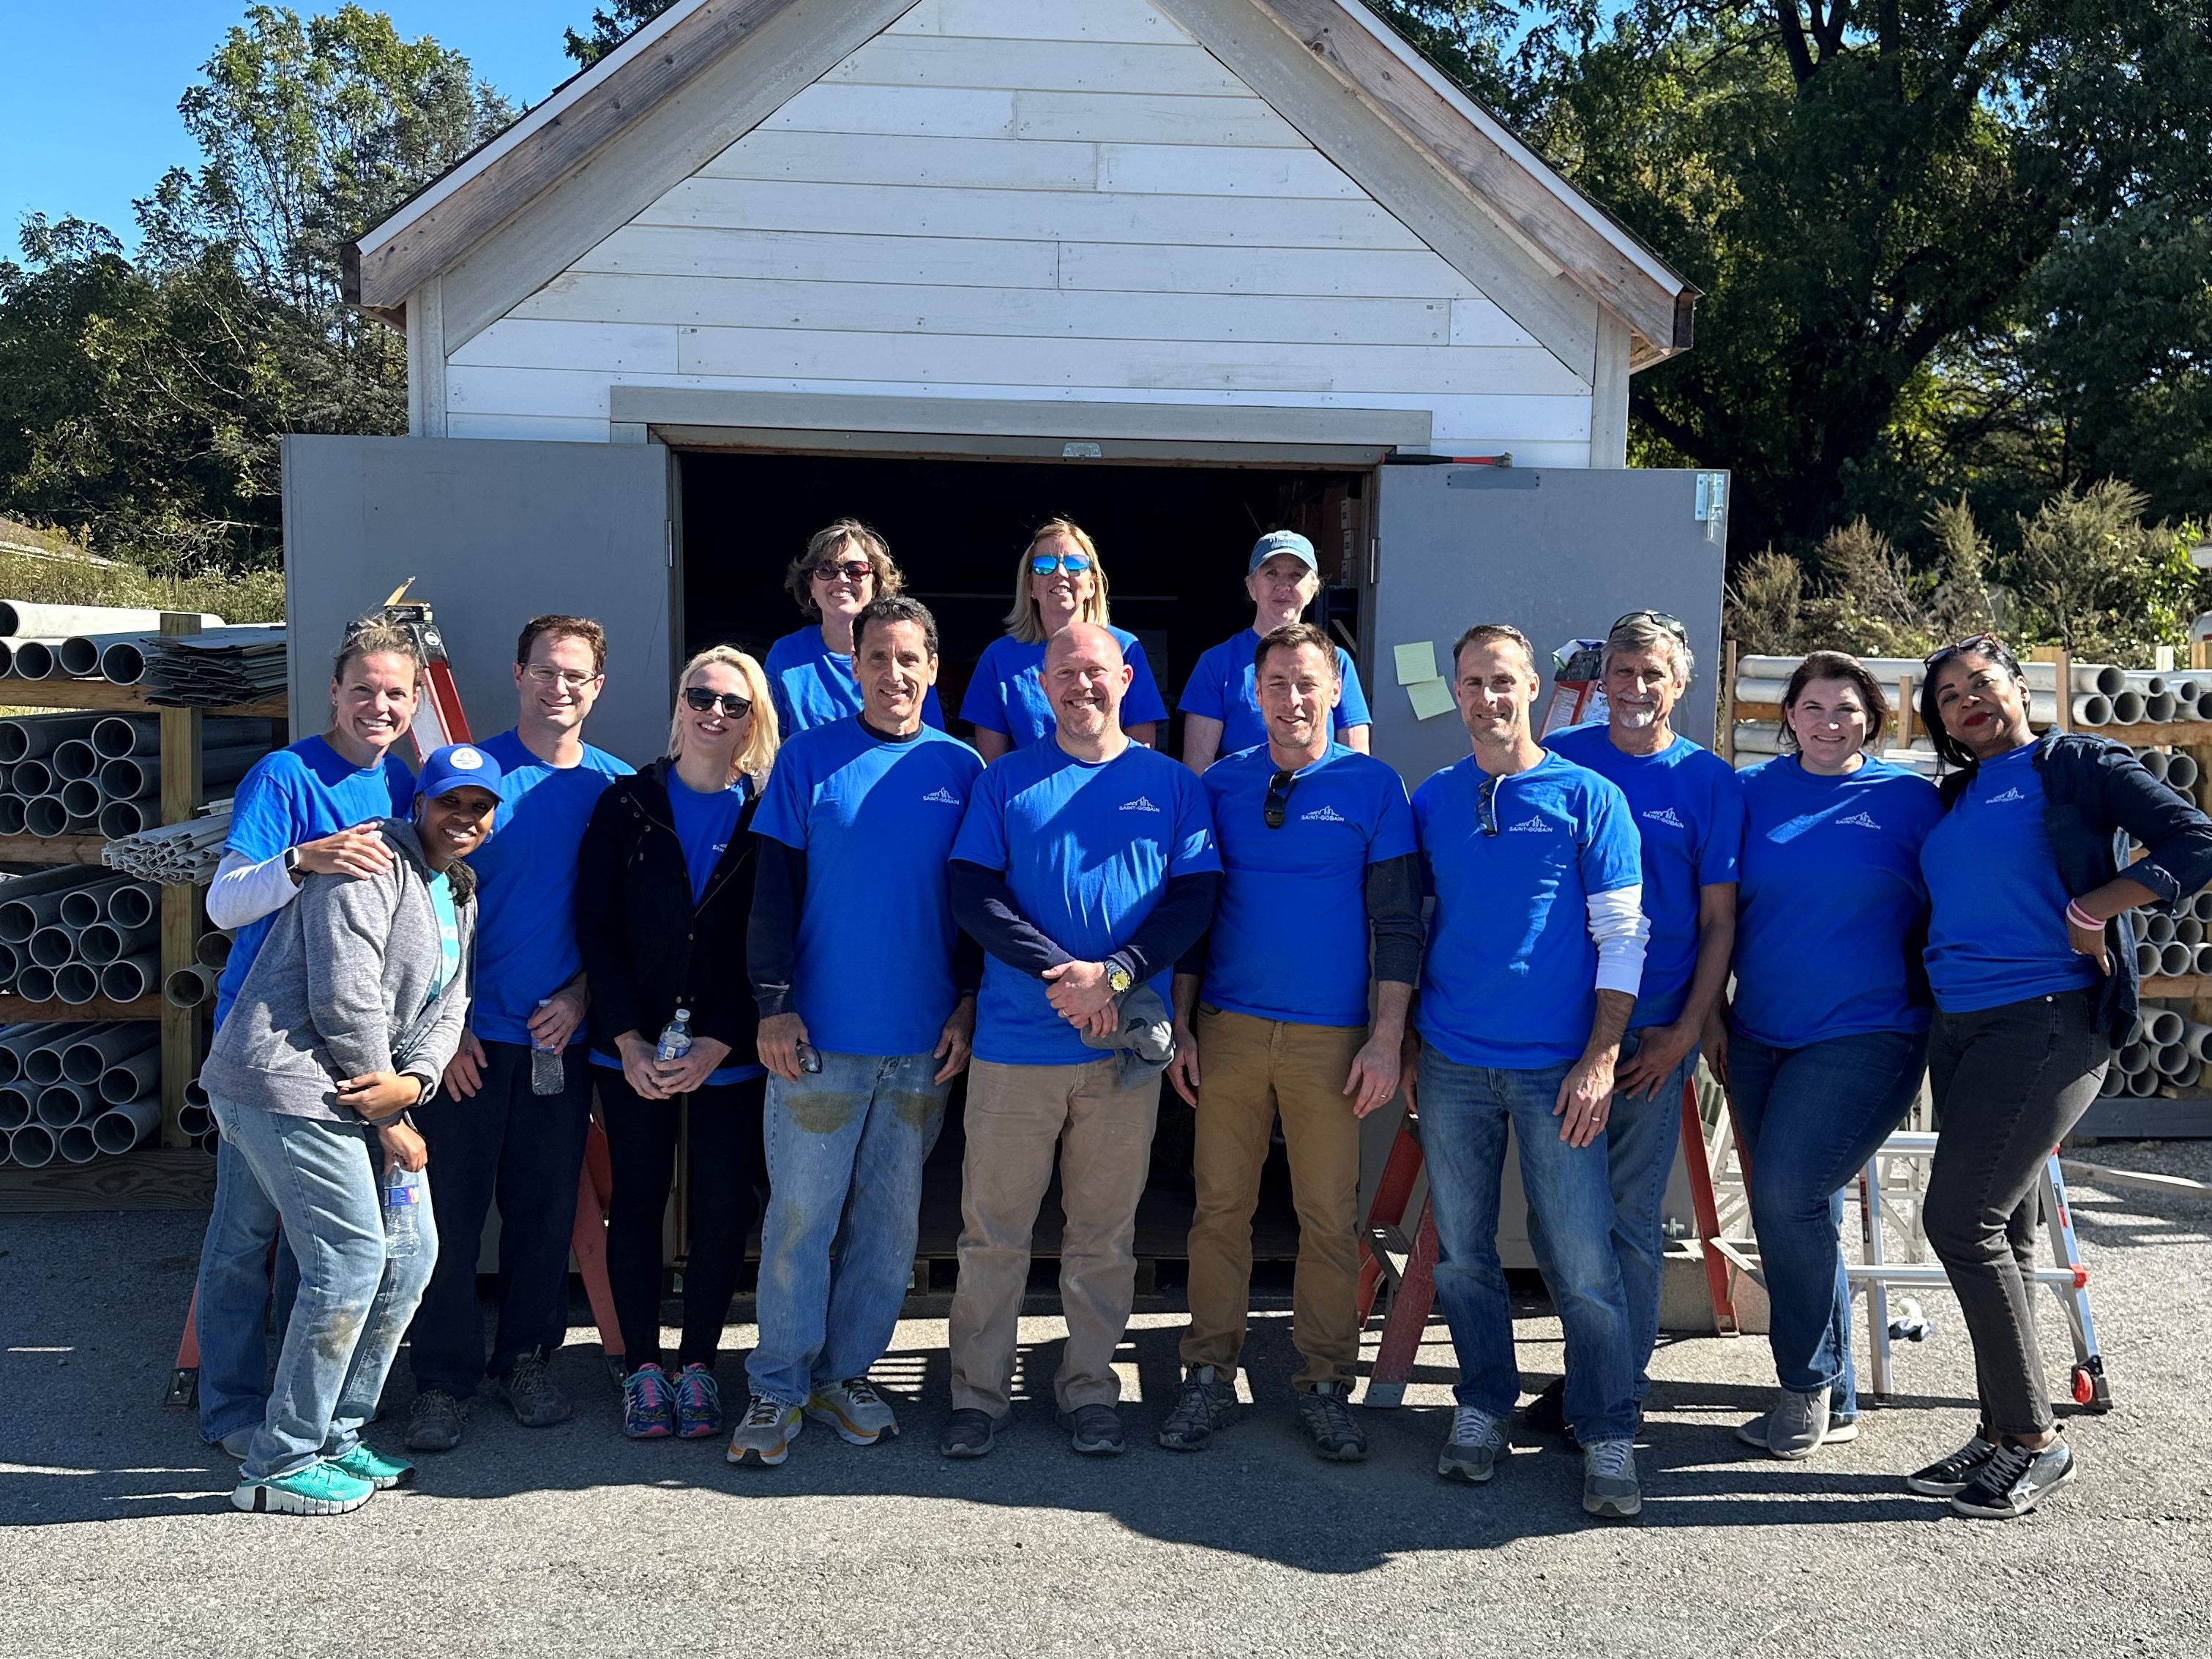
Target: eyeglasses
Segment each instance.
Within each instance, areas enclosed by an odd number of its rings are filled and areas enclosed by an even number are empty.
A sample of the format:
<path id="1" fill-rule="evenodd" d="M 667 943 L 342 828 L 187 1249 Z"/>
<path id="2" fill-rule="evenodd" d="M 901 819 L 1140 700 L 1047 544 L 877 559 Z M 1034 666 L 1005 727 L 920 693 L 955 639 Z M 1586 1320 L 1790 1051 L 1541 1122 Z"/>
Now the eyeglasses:
<path id="1" fill-rule="evenodd" d="M 1088 555 L 1079 552 L 1059 554 L 1036 554 L 1031 556 L 1030 562 L 1031 572 L 1037 576 L 1049 575 L 1063 568 L 1072 574 L 1090 571 L 1092 568 L 1092 561 Z"/>
<path id="2" fill-rule="evenodd" d="M 526 676 L 541 688 L 550 689 L 557 685 L 572 691 L 580 690 L 601 677 L 600 673 L 562 669 L 545 665 L 530 665 L 526 669 Z"/>
<path id="3" fill-rule="evenodd" d="M 1608 635 L 1632 623 L 1648 622 L 1668 632 L 1686 644 L 1686 628 L 1680 619 L 1671 615 L 1650 610 L 1638 610 L 1626 613 L 1616 620 L 1608 630 Z"/>
<path id="4" fill-rule="evenodd" d="M 704 687 L 686 687 L 681 691 L 685 706 L 696 712 L 704 713 L 719 704 L 722 713 L 732 720 L 744 720 L 752 712 L 753 703 L 749 699 L 734 693 L 717 694 Z"/>
<path id="5" fill-rule="evenodd" d="M 834 580 L 841 577 L 856 582 L 871 577 L 873 573 L 873 566 L 866 560 L 849 560 L 840 562 L 826 561 L 815 567 L 811 574 L 813 580 L 818 581 Z"/>
<path id="6" fill-rule="evenodd" d="M 1503 775 L 1486 775 L 1478 792 L 1477 811 L 1480 830 L 1486 837 L 1495 837 L 1500 833 L 1496 813 L 1496 796 Z"/>
<path id="7" fill-rule="evenodd" d="M 1263 805 L 1263 819 L 1270 830 L 1281 829 L 1286 821 L 1288 799 L 1296 782 L 1296 774 L 1289 770 L 1278 770 L 1273 775 Z"/>
<path id="8" fill-rule="evenodd" d="M 2000 642 L 1994 634 L 1985 631 L 1943 647 L 1923 658 L 1923 668 L 1930 668 L 1956 654 L 2000 646 Z"/>

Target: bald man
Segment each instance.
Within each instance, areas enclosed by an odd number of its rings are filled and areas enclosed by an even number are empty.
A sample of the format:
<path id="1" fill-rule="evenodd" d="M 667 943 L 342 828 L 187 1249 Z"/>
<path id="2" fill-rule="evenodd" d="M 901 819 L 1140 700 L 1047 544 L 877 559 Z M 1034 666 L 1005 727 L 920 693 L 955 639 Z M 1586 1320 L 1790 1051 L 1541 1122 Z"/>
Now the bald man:
<path id="1" fill-rule="evenodd" d="M 1221 873 L 1208 807 L 1196 775 L 1124 735 L 1119 713 L 1133 674 L 1111 631 L 1079 623 L 1048 641 L 1042 678 L 1056 720 L 1055 738 L 1001 757 L 977 781 L 951 854 L 954 913 L 987 953 L 968 1097 L 958 1284 L 950 1318 L 952 1412 L 939 1441 L 945 1456 L 983 1456 L 1008 1413 L 1019 1310 L 1029 1273 L 1032 1227 L 1059 1151 L 1064 1213 L 1059 1285 L 1069 1335 L 1054 1386 L 1058 1420 L 1078 1453 L 1111 1456 L 1125 1448 L 1113 1361 L 1134 1297 L 1134 1213 L 1146 1179 L 1163 1060 L 1102 1045 L 1152 1016 L 1164 1021 L 1174 963 L 1208 928 Z"/>

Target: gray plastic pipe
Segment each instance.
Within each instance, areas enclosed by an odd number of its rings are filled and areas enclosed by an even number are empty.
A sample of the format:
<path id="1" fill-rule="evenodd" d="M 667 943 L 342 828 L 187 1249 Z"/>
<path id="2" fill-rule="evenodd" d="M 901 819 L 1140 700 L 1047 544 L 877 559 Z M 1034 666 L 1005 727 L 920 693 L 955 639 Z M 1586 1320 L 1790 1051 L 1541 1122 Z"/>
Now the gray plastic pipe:
<path id="1" fill-rule="evenodd" d="M 151 826 L 151 818 L 158 815 L 158 806 L 154 803 L 124 802 L 109 800 L 100 810 L 98 820 L 99 831 L 106 840 L 113 841 L 140 833 Z"/>
<path id="2" fill-rule="evenodd" d="M 21 1167 L 33 1169 L 44 1167 L 52 1162 L 56 1152 L 56 1139 L 52 1132 L 39 1125 L 32 1124 L 15 1130 L 10 1138 L 10 1150 L 15 1163 Z"/>
<path id="3" fill-rule="evenodd" d="M 2126 1045 L 2115 1055 L 2115 1065 L 2124 1073 L 2132 1075 L 2150 1068 L 2152 1065 L 2151 1050 L 2144 1042 L 2137 1041 Z"/>
<path id="4" fill-rule="evenodd" d="M 104 908 L 106 920 L 127 928 L 143 925 L 158 919 L 159 889 L 152 884 L 134 880 L 126 880 L 107 893 Z"/>
<path id="5" fill-rule="evenodd" d="M 2136 945 L 2137 972 L 2139 976 L 2148 976 L 2157 973 L 2160 959 L 2159 948 L 2147 940 L 2139 939 Z"/>
<path id="6" fill-rule="evenodd" d="M 2138 748 L 2133 751 L 2139 763 L 2154 777 L 2166 781 L 2169 775 L 2170 757 L 2166 752 L 2153 748 Z"/>
<path id="7" fill-rule="evenodd" d="M 158 792 L 163 768 L 159 757 L 137 757 L 104 762 L 97 778 L 102 792 L 111 799 L 134 800 L 150 797 Z M 211 785 L 235 782 L 269 751 L 266 742 L 203 750 L 201 769 L 204 782 Z"/>
<path id="8" fill-rule="evenodd" d="M 15 988 L 16 994 L 29 1002 L 42 1003 L 52 1000 L 54 996 L 54 976 L 52 970 L 33 964 L 26 964 L 19 969 Z"/>
<path id="9" fill-rule="evenodd" d="M 2184 914 L 2172 921 L 2175 940 L 2193 948 L 2204 942 L 2204 925 L 2197 920 L 2192 914 Z"/>
<path id="10" fill-rule="evenodd" d="M 2151 914 L 2144 925 L 2143 937 L 2152 943 L 2161 946 L 2173 941 L 2176 936 L 2176 926 L 2173 918 L 2162 914 Z"/>
<path id="11" fill-rule="evenodd" d="M 57 1137 L 58 1150 L 64 1163 L 79 1165 L 91 1163 L 98 1155 L 99 1150 L 91 1121 L 88 1121 L 63 1128 Z"/>
<path id="12" fill-rule="evenodd" d="M 212 971 L 197 963 L 174 969 L 164 980 L 162 988 L 164 999 L 170 1006 L 180 1008 L 194 1008 L 208 1001 L 214 994 L 216 976 Z"/>
<path id="13" fill-rule="evenodd" d="M 178 1122 L 180 1132 L 189 1139 L 197 1139 L 211 1133 L 215 1125 L 209 1108 L 187 1103 L 179 1109 Z"/>
<path id="14" fill-rule="evenodd" d="M 102 760 L 159 755 L 159 716 L 118 714 L 100 717 L 90 730 L 89 741 Z M 202 747 L 227 747 L 253 741 L 267 742 L 271 726 L 268 720 L 243 717 L 204 716 L 202 722 Z"/>
<path id="15" fill-rule="evenodd" d="M 2200 764 L 2192 755 L 2177 751 L 2168 757 L 2164 779 L 2174 788 L 2185 793 L 2193 789 L 2200 781 L 2202 774 Z"/>
<path id="16" fill-rule="evenodd" d="M 77 957 L 77 934 L 64 925 L 51 924 L 38 929 L 28 943 L 28 951 L 32 962 L 40 967 L 57 971 Z"/>
<path id="17" fill-rule="evenodd" d="M 159 1048 L 159 1026 L 155 1021 L 105 1021 L 84 1027 L 80 1034 L 65 1043 L 63 1049 L 63 1075 L 70 1080 L 88 1085 L 96 1084 L 106 1068 L 134 1054 Z"/>
<path id="18" fill-rule="evenodd" d="M 2156 1053 L 2154 1063 L 2161 1074 L 2172 1078 L 2181 1071 L 2185 1065 L 2194 1059 L 2186 1047 L 2179 1042 L 2161 1047 Z"/>
<path id="19" fill-rule="evenodd" d="M 25 833 L 27 820 L 26 803 L 20 798 L 11 795 L 0 795 L 0 835 L 15 836 Z"/>
<path id="20" fill-rule="evenodd" d="M 158 1100 L 139 1099 L 113 1106 L 94 1119 L 90 1128 L 100 1152 L 113 1155 L 127 1152 L 150 1138 L 159 1129 L 162 1109 Z"/>
<path id="21" fill-rule="evenodd" d="M 2176 719 L 2178 704 L 2175 697 L 2171 692 L 2160 689 L 2150 692 L 2144 697 L 2145 718 L 2151 722 L 2160 724 L 2171 723 Z"/>
<path id="22" fill-rule="evenodd" d="M 73 635 L 131 630 L 159 633 L 163 614 L 157 611 L 118 607 L 54 605 L 0 601 L 0 635 L 60 640 Z M 203 612 L 199 617 L 203 629 L 224 626 L 222 617 Z"/>
<path id="23" fill-rule="evenodd" d="M 2165 975 L 2178 976 L 2190 973 L 2194 964 L 2195 954 L 2192 947 L 2174 941 L 2160 947 L 2160 972 Z"/>
<path id="24" fill-rule="evenodd" d="M 16 1084 L 0 1085 L 0 1131 L 12 1131 L 31 1121 L 34 1115 L 34 1105 L 32 1095 Z"/>
<path id="25" fill-rule="evenodd" d="M 58 837 L 69 832 L 70 817 L 62 803 L 53 796 L 44 795 L 26 803 L 26 830 L 32 835 L 43 839 Z"/>
<path id="26" fill-rule="evenodd" d="M 58 1129 L 76 1121 L 97 1103 L 97 1091 L 64 1079 L 42 1087 L 37 1097 L 36 1115 L 39 1123 Z"/>
<path id="27" fill-rule="evenodd" d="M 2170 1009 L 2159 1009 L 2145 1013 L 2143 1020 L 2147 1040 L 2154 1045 L 2160 1048 L 2179 1042 L 2182 1038 L 2185 1023 L 2180 1014 Z"/>
<path id="28" fill-rule="evenodd" d="M 2208 1043 L 2212 1043 L 2212 1024 L 2185 1021 L 2183 1041 L 2192 1054 L 2201 1060 L 2208 1058 Z"/>
<path id="29" fill-rule="evenodd" d="M 88 735 L 105 716 L 92 714 L 69 713 L 54 714 L 15 716 L 0 720 L 0 764 L 46 756 L 64 741 Z"/>
<path id="30" fill-rule="evenodd" d="M 118 1106 L 159 1089 L 161 1057 L 158 1047 L 143 1052 L 108 1067 L 100 1076 L 97 1087 L 103 1101 Z"/>
<path id="31" fill-rule="evenodd" d="M 200 965 L 219 970 L 227 966 L 233 950 L 233 938 L 229 933 L 211 931 L 202 934 L 196 942 L 194 952 L 196 959 Z"/>
<path id="32" fill-rule="evenodd" d="M 150 923 L 127 929 L 105 921 L 83 929 L 77 940 L 78 957 L 89 966 L 102 967 L 137 955 L 143 951 L 159 943 L 159 923 Z"/>
<path id="33" fill-rule="evenodd" d="M 10 773 L 10 791 L 27 800 L 52 793 L 56 782 L 51 765 L 40 760 L 26 760 L 15 763 Z"/>
<path id="34" fill-rule="evenodd" d="M 113 890 L 122 884 L 125 878 L 110 872 L 101 879 L 65 890 L 58 909 L 58 919 L 64 925 L 81 930 L 100 921 L 106 917 L 107 899 Z"/>
<path id="35" fill-rule="evenodd" d="M 52 751 L 51 767 L 56 777 L 64 781 L 91 778 L 98 769 L 100 759 L 88 738 L 74 738 L 58 744 Z"/>
<path id="36" fill-rule="evenodd" d="M 58 654 L 59 641 L 37 638 L 26 638 L 19 641 L 15 649 L 12 668 L 15 678 L 32 680 L 42 680 L 62 676 Z"/>
<path id="37" fill-rule="evenodd" d="M 72 961 L 54 971 L 55 995 L 62 1002 L 74 1006 L 83 1006 L 94 1000 L 100 995 L 100 975 L 98 970 L 80 961 Z"/>
<path id="38" fill-rule="evenodd" d="M 74 830 L 76 821 L 85 820 L 95 823 L 105 799 L 96 782 L 86 779 L 70 781 L 62 784 L 56 794 Z"/>
<path id="39" fill-rule="evenodd" d="M 122 1003 L 134 1002 L 151 993 L 161 978 L 158 951 L 145 951 L 108 963 L 100 969 L 99 977 L 101 996 L 109 1000 Z"/>
<path id="40" fill-rule="evenodd" d="M 2145 697 L 2139 692 L 2131 689 L 2120 691 L 2112 698 L 2112 722 L 2125 726 L 2141 724 L 2145 718 Z"/>
<path id="41" fill-rule="evenodd" d="M 2128 1091 L 2130 1097 L 2141 1098 L 2153 1097 L 2163 1080 L 2161 1075 L 2153 1069 L 2139 1074 L 2132 1075 L 2128 1079 Z"/>

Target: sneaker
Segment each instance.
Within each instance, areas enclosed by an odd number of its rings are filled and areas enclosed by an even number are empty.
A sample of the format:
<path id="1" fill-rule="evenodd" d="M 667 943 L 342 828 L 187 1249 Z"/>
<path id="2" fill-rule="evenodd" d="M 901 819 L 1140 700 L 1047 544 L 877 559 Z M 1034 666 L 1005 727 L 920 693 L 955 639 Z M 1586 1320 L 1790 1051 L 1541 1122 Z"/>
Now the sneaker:
<path id="1" fill-rule="evenodd" d="M 1217 1431 L 1239 1420 L 1242 1409 L 1232 1382 L 1220 1381 L 1215 1366 L 1189 1366 L 1175 1406 L 1162 1423 L 1156 1437 L 1159 1445 L 1168 1449 L 1194 1451 L 1206 1449 Z"/>
<path id="2" fill-rule="evenodd" d="M 1340 1382 L 1318 1384 L 1300 1395 L 1297 1401 L 1298 1420 L 1318 1455 L 1325 1461 L 1350 1462 L 1364 1461 L 1368 1454 L 1366 1437 L 1346 1397 L 1346 1386 Z"/>
<path id="3" fill-rule="evenodd" d="M 1555 1435 L 1569 1434 L 1565 1408 L 1565 1378 L 1562 1376 L 1554 1380 L 1522 1409 L 1522 1424 L 1532 1432 Z"/>
<path id="4" fill-rule="evenodd" d="M 623 1382 L 624 1407 L 623 1434 L 633 1439 L 670 1437 L 677 1431 L 673 1399 L 665 1371 L 657 1362 L 647 1362 L 630 1373 Z"/>
<path id="5" fill-rule="evenodd" d="M 1437 1460 L 1437 1473 L 1443 1478 L 1477 1484 L 1488 1481 L 1494 1473 L 1496 1459 L 1505 1445 L 1506 1437 L 1500 1419 L 1478 1407 L 1459 1406 L 1455 1407 L 1451 1431 Z"/>
<path id="6" fill-rule="evenodd" d="M 791 1442 L 803 1431 L 804 1419 L 799 1406 L 787 1405 L 757 1395 L 750 1401 L 747 1410 L 733 1435 L 726 1453 L 727 1462 L 744 1467 L 777 1467 L 787 1460 Z"/>
<path id="7" fill-rule="evenodd" d="M 434 1389 L 417 1394 L 411 1405 L 404 1442 L 410 1450 L 441 1452 L 453 1449 L 459 1444 L 471 1404 L 445 1391 Z"/>
<path id="8" fill-rule="evenodd" d="M 364 1505 L 374 1493 L 376 1486 L 339 1468 L 334 1462 L 320 1462 L 290 1474 L 260 1480 L 240 1480 L 230 1497 L 234 1507 L 246 1512 L 305 1515 L 346 1514 Z"/>
<path id="9" fill-rule="evenodd" d="M 864 1376 L 816 1387 L 805 1407 L 805 1415 L 829 1426 L 847 1443 L 866 1446 L 898 1435 L 898 1425 L 893 1410 Z"/>
<path id="10" fill-rule="evenodd" d="M 1584 1479 L 1583 1506 L 1586 1512 L 1604 1518 L 1630 1518 L 1639 1513 L 1641 1504 L 1632 1439 L 1620 1438 L 1595 1441 L 1584 1449 Z"/>
<path id="11" fill-rule="evenodd" d="M 1055 1423 L 1069 1432 L 1071 1449 L 1079 1455 L 1095 1456 L 1119 1455 L 1127 1447 L 1123 1429 L 1115 1407 L 1102 1403 L 1086 1405 L 1055 1413 Z"/>
<path id="12" fill-rule="evenodd" d="M 231 1431 L 222 1437 L 218 1443 L 224 1454 L 234 1461 L 243 1461 L 250 1451 L 253 1438 L 258 1431 L 257 1426 L 248 1426 Z"/>
<path id="13" fill-rule="evenodd" d="M 2033 1509 L 2048 1493 L 2071 1480 L 2078 1469 L 2071 1449 L 2062 1435 L 2038 1451 L 2008 1438 L 1982 1465 L 1971 1483 L 1949 1500 L 1953 1511 L 1965 1517 L 2014 1519 Z"/>
<path id="14" fill-rule="evenodd" d="M 1753 1419 L 1737 1428 L 1736 1438 L 1742 1443 L 1779 1457 L 1795 1460 L 1807 1455 L 1816 1447 L 1856 1441 L 1860 1432 L 1857 1419 L 1840 1417 L 1830 1407 L 1816 1441 L 1800 1450 L 1783 1450 L 1781 1445 L 1802 1443 L 1817 1415 L 1809 1407 L 1818 1395 L 1806 1395 L 1784 1390 L 1775 1411 Z M 1787 1431 L 1779 1444 L 1775 1443 L 1775 1423 L 1784 1419 Z"/>
<path id="15" fill-rule="evenodd" d="M 412 1482 L 416 1467 L 407 1458 L 386 1456 L 363 1441 L 356 1441 L 353 1448 L 339 1458 L 330 1460 L 331 1466 L 357 1480 L 366 1481 L 377 1490 L 387 1490 Z"/>
<path id="16" fill-rule="evenodd" d="M 1985 1462 L 1996 1455 L 1998 1446 L 1978 1435 L 1956 1451 L 1905 1478 L 1908 1489 L 1918 1494 L 1936 1497 L 1953 1497 L 1963 1492 L 1972 1484 Z"/>
<path id="17" fill-rule="evenodd" d="M 684 1366 L 674 1383 L 674 1418 L 677 1436 L 686 1440 L 718 1437 L 723 1429 L 718 1382 L 712 1370 L 702 1362 L 693 1362 Z"/>
<path id="18" fill-rule="evenodd" d="M 573 1406 L 563 1390 L 550 1379 L 548 1370 L 549 1358 L 544 1350 L 538 1348 L 519 1356 L 501 1387 L 520 1425 L 533 1428 L 550 1426 L 567 1420 L 573 1413 Z"/>
<path id="19" fill-rule="evenodd" d="M 993 1449 L 997 1425 L 988 1413 L 975 1408 L 957 1408 L 951 1413 L 940 1432 L 939 1449 L 941 1455 L 949 1458 L 981 1458 Z"/>

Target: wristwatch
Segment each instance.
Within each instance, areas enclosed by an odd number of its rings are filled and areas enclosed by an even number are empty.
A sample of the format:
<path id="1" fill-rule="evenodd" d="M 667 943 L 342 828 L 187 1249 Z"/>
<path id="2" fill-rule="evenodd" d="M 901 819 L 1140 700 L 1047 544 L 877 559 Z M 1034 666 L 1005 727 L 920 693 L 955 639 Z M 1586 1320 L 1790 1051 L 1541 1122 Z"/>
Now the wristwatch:
<path id="1" fill-rule="evenodd" d="M 1134 982 L 1132 975 L 1126 968 L 1117 963 L 1110 963 L 1107 965 L 1106 980 L 1110 990 L 1117 996 L 1126 994 L 1132 988 Z"/>
<path id="2" fill-rule="evenodd" d="M 300 867 L 300 850 L 297 846 L 285 848 L 282 856 L 283 867 L 288 875 L 296 876 Z"/>

